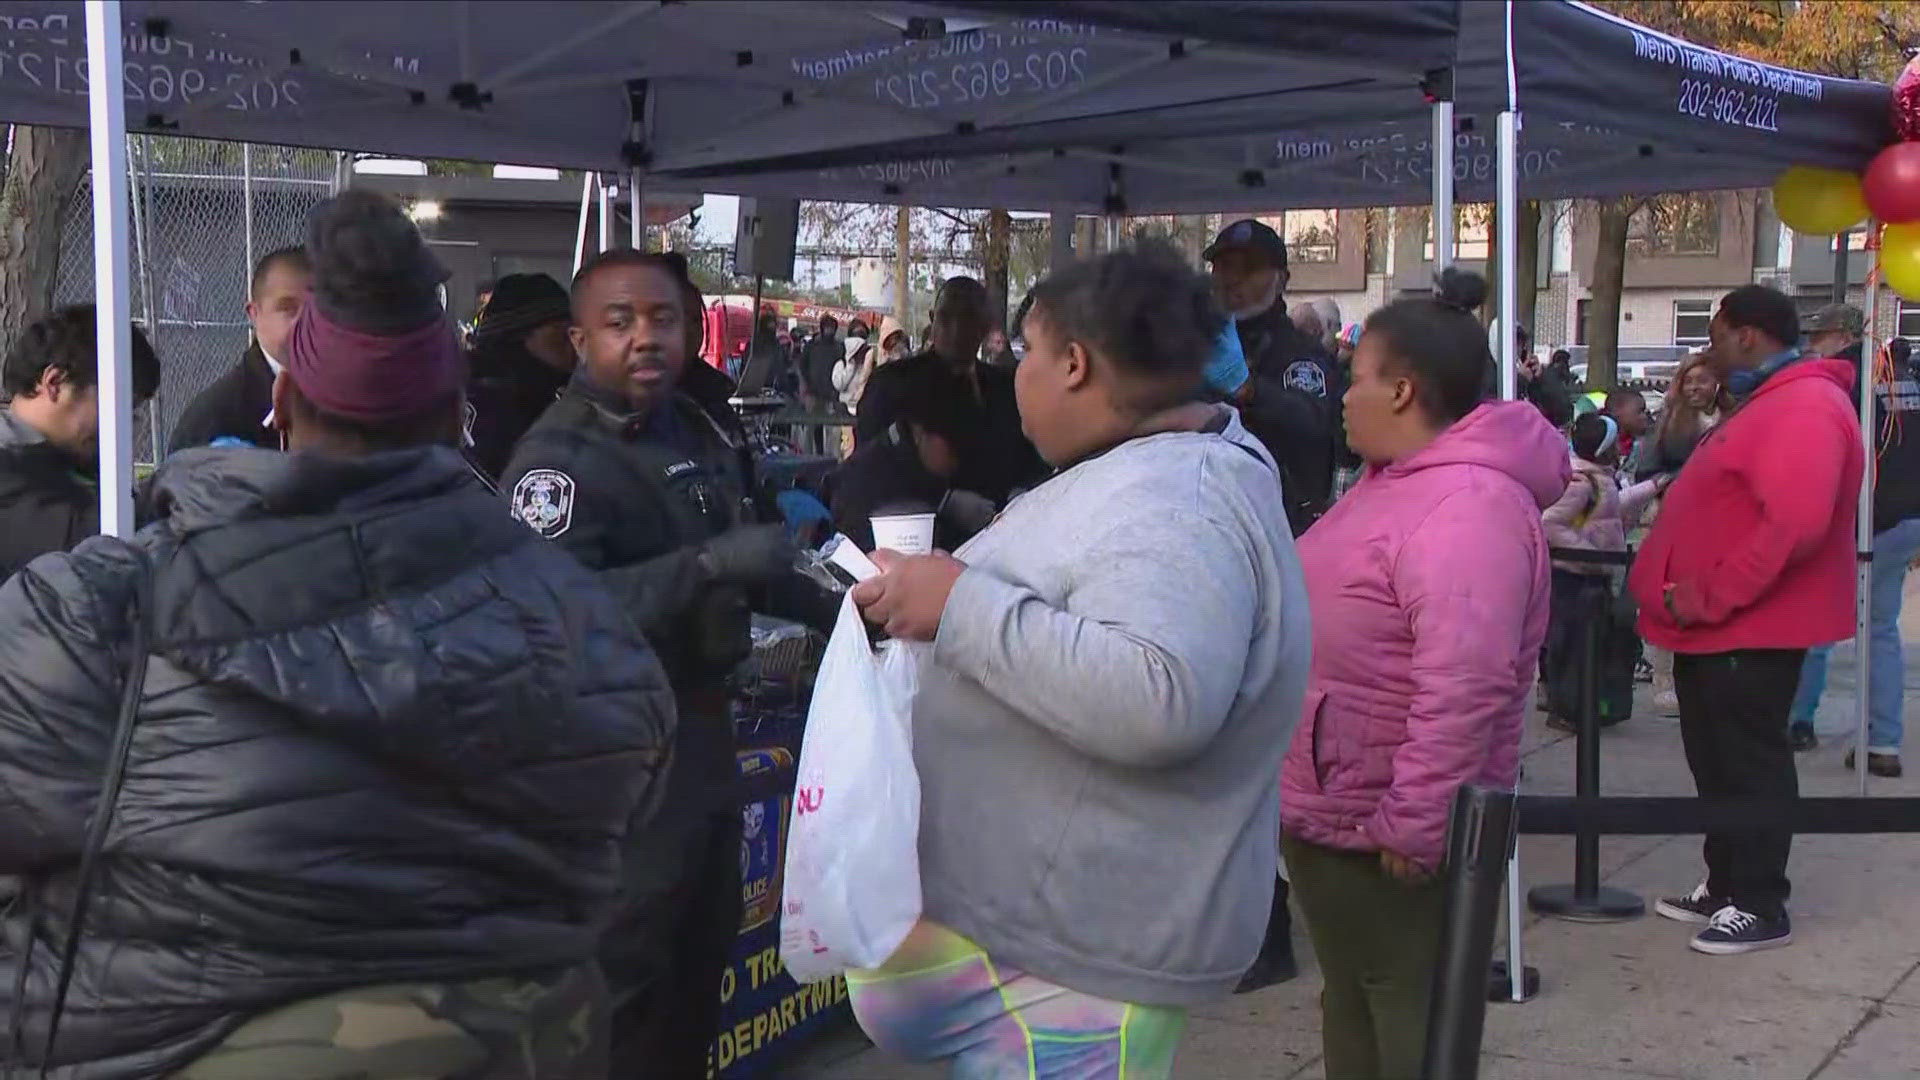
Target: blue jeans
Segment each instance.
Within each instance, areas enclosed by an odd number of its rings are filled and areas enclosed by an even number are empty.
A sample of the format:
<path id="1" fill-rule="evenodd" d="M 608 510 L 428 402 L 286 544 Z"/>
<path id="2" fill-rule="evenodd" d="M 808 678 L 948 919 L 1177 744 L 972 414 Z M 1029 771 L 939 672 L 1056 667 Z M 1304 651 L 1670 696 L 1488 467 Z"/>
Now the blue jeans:
<path id="1" fill-rule="evenodd" d="M 1869 626 L 1870 671 L 1867 690 L 1869 709 L 1869 752 L 1899 754 L 1903 740 L 1904 669 L 1899 620 L 1908 565 L 1920 552 L 1920 517 L 1902 522 L 1874 536 L 1870 581 Z M 1790 723 L 1811 725 L 1825 685 L 1830 645 L 1810 650 L 1803 665 L 1799 687 L 1790 711 Z"/>

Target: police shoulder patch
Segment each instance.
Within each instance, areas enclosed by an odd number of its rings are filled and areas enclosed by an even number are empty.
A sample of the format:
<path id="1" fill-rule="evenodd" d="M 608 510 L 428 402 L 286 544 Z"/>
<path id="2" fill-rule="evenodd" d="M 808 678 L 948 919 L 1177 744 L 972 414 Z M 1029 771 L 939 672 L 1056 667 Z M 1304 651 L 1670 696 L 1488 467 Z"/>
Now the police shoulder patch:
<path id="1" fill-rule="evenodd" d="M 533 469 L 523 475 L 512 490 L 511 507 L 514 516 L 546 538 L 553 539 L 563 535 L 570 527 L 576 492 L 575 482 L 567 473 L 551 469 Z"/>
<path id="2" fill-rule="evenodd" d="M 1297 359 L 1286 368 L 1283 375 L 1284 384 L 1289 388 L 1306 392 L 1319 397 L 1325 397 L 1327 390 L 1325 373 L 1319 364 L 1310 359 Z"/>

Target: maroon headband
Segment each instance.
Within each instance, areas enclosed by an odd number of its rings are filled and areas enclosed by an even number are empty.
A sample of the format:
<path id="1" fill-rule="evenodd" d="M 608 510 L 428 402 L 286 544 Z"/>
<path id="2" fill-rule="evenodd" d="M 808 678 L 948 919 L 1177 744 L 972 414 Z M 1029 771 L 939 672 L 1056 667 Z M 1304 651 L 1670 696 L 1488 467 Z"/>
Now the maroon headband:
<path id="1" fill-rule="evenodd" d="M 306 304 L 295 322 L 288 341 L 285 368 L 304 396 L 322 412 L 350 420 L 375 423 L 417 416 L 454 399 L 463 385 L 465 361 L 452 327 L 442 316 L 418 328 L 395 335 L 375 335 L 349 329 L 327 318 L 315 303 Z"/>

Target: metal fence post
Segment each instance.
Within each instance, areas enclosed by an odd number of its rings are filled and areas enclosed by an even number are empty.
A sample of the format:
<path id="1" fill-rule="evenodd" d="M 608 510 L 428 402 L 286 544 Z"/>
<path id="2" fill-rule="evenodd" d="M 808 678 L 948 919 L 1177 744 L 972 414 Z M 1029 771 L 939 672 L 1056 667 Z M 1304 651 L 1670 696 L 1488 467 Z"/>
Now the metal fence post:
<path id="1" fill-rule="evenodd" d="M 1468 786 L 1455 794 L 1448 834 L 1446 910 L 1430 999 L 1422 1080 L 1473 1080 L 1477 1076 L 1488 995 L 1488 966 L 1502 896 L 1501 883 L 1516 837 L 1516 796 L 1510 791 Z"/>
<path id="2" fill-rule="evenodd" d="M 1645 913 L 1645 903 L 1637 894 L 1599 884 L 1599 834 L 1589 828 L 1575 835 L 1574 883 L 1539 886 L 1529 892 L 1529 907 L 1541 914 L 1577 922 L 1614 922 L 1638 918 Z M 1583 798 L 1599 797 L 1601 671 L 1604 663 L 1605 630 L 1612 617 L 1610 595 L 1603 589 L 1588 589 L 1582 598 L 1583 632 L 1581 688 L 1576 755 L 1576 794 Z"/>

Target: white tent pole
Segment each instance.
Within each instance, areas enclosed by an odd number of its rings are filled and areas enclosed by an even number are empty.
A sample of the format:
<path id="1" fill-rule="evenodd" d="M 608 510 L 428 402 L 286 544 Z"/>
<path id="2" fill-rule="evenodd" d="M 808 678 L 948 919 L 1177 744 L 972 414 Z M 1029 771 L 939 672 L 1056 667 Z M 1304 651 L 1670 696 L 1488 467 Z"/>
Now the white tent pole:
<path id="1" fill-rule="evenodd" d="M 1519 112 L 1513 30 L 1513 0 L 1506 0 L 1503 15 L 1503 54 L 1506 71 L 1506 108 L 1499 114 L 1497 123 L 1496 190 L 1497 243 L 1499 264 L 1498 332 L 1499 395 L 1502 400 L 1517 400 L 1517 284 L 1516 280 L 1518 196 L 1517 191 L 1517 139 L 1519 127 Z"/>
<path id="2" fill-rule="evenodd" d="M 1522 939 L 1525 911 L 1521 902 L 1520 868 L 1517 847 L 1509 858 L 1507 870 L 1509 999 L 1516 1003 L 1525 1001 L 1525 971 Z"/>
<path id="3" fill-rule="evenodd" d="M 1049 261 L 1049 272 L 1057 272 L 1067 267 L 1074 260 L 1073 237 L 1076 218 L 1071 212 L 1056 212 L 1050 213 L 1049 226 L 1050 256 Z"/>
<path id="4" fill-rule="evenodd" d="M 89 128 L 91 151 L 95 283 L 100 377 L 98 381 L 100 529 L 104 534 L 125 537 L 133 533 L 133 392 L 130 354 L 131 306 L 129 283 L 129 202 L 123 80 L 103 78 L 89 81 Z M 91 72 L 120 72 L 123 65 L 121 10 L 119 0 L 87 0 L 85 7 L 88 61 Z"/>
<path id="5" fill-rule="evenodd" d="M 1515 400 L 1517 396 L 1517 345 L 1515 329 L 1518 325 L 1516 268 L 1517 262 L 1517 143 L 1518 113 L 1504 110 L 1498 117 L 1497 142 L 1497 205 L 1496 210 L 1499 266 L 1499 392 L 1502 400 Z"/>
<path id="6" fill-rule="evenodd" d="M 577 220 L 574 254 L 573 272 L 577 275 L 585 260 L 588 224 L 595 174 L 588 172 L 583 175 L 583 183 Z"/>
<path id="7" fill-rule="evenodd" d="M 614 235 L 611 188 L 606 175 L 595 173 L 594 182 L 598 190 L 597 204 L 598 220 L 598 250 L 603 252 L 612 248 Z"/>
<path id="8" fill-rule="evenodd" d="M 633 167 L 630 173 L 630 247 L 637 251 L 646 251 L 645 232 L 645 210 L 643 176 L 640 167 Z"/>
<path id="9" fill-rule="evenodd" d="M 1867 312 L 1858 385 L 1859 422 L 1865 458 L 1857 515 L 1856 545 L 1861 557 L 1856 564 L 1856 727 L 1855 760 L 1859 796 L 1867 795 L 1870 716 L 1872 560 L 1875 469 L 1877 439 L 1873 424 L 1878 350 L 1879 262 L 1879 223 L 1871 220 L 1867 225 L 1868 270 L 1866 305 Z"/>
<path id="10" fill-rule="evenodd" d="M 1451 100 L 1433 102 L 1431 145 L 1432 188 L 1431 213 L 1434 253 L 1433 265 L 1436 273 L 1448 268 L 1453 262 L 1455 217 L 1454 206 L 1453 145 L 1454 105 Z"/>

